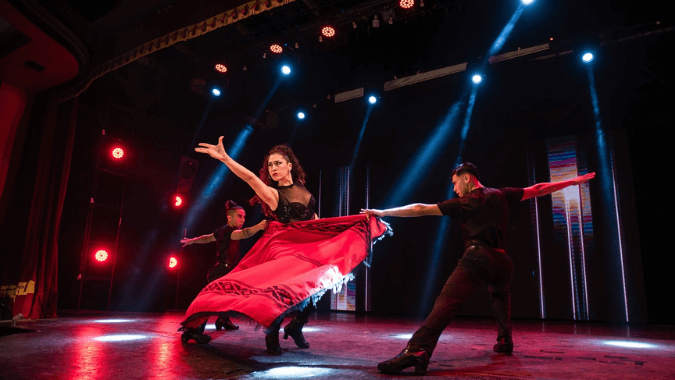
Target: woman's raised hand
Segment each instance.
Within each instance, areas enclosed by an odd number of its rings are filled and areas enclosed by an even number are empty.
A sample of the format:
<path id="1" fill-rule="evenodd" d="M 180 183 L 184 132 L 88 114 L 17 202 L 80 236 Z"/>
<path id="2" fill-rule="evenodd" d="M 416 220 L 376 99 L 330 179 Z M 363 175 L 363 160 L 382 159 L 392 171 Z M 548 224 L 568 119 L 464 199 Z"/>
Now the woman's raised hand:
<path id="1" fill-rule="evenodd" d="M 218 144 L 214 145 L 205 143 L 198 143 L 199 147 L 195 148 L 195 151 L 202 153 L 205 153 L 216 159 L 223 161 L 229 157 L 226 152 L 223 145 L 222 141 L 224 136 L 220 136 L 218 140 Z"/>

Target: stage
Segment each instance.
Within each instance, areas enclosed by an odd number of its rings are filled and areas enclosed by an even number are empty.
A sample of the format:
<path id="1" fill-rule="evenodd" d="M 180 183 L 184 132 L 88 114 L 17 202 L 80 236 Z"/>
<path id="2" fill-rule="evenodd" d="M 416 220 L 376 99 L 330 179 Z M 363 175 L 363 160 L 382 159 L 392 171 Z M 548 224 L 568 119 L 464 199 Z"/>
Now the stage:
<path id="1" fill-rule="evenodd" d="M 397 377 L 378 373 L 377 363 L 395 356 L 403 349 L 409 336 L 423 322 L 419 319 L 342 313 L 314 313 L 305 329 L 305 336 L 312 346 L 308 349 L 299 349 L 290 340 L 281 340 L 282 356 L 271 356 L 265 353 L 264 333 L 249 323 L 233 319 L 241 328 L 235 331 L 215 331 L 214 318 L 210 319 L 206 332 L 214 338 L 209 344 L 181 343 L 179 329 L 183 313 L 62 312 L 60 318 L 19 321 L 14 331 L 2 326 L 0 341 L 0 379 L 253 379 L 278 378 L 364 379 Z M 514 352 L 512 356 L 494 353 L 491 348 L 495 342 L 496 323 L 489 319 L 460 318 L 446 329 L 431 360 L 426 377 L 446 378 L 533 379 L 671 379 L 675 378 L 675 326 L 526 321 L 514 321 Z M 407 377 L 413 373 L 409 368 L 402 376 Z"/>

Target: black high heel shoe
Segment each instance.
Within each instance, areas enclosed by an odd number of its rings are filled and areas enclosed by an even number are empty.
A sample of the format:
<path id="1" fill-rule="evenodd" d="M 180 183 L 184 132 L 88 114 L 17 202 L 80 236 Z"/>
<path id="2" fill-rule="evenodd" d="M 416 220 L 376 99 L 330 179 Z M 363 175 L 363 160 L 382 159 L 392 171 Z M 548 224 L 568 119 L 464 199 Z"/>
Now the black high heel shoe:
<path id="1" fill-rule="evenodd" d="M 199 344 L 207 344 L 212 339 L 211 336 L 202 333 L 196 329 L 189 329 L 185 330 L 181 336 L 181 340 L 183 343 L 187 343 L 192 340 Z"/>
<path id="2" fill-rule="evenodd" d="M 282 351 L 280 346 L 279 337 L 279 326 L 275 329 L 265 336 L 266 348 L 267 346 L 266 353 L 273 355 L 281 355 Z"/>
<path id="3" fill-rule="evenodd" d="M 493 350 L 498 353 L 503 353 L 509 355 L 511 355 L 513 351 L 513 342 L 509 340 L 508 342 L 505 338 L 499 338 L 498 343 L 494 345 Z"/>
<path id="4" fill-rule="evenodd" d="M 221 331 L 222 327 L 226 330 L 238 330 L 239 326 L 232 323 L 230 319 L 227 317 L 223 318 L 218 318 L 215 323 L 216 329 L 217 331 Z"/>
<path id="5" fill-rule="evenodd" d="M 309 344 L 307 340 L 303 337 L 302 329 L 306 322 L 300 322 L 296 317 L 286 326 L 284 328 L 284 339 L 287 339 L 290 334 L 298 348 L 309 348 Z"/>
<path id="6" fill-rule="evenodd" d="M 425 375 L 429 362 L 430 355 L 425 350 L 413 351 L 410 348 L 410 344 L 398 355 L 391 359 L 378 364 L 378 370 L 381 372 L 391 374 L 399 374 L 403 369 L 415 366 L 414 370 L 416 375 Z"/>

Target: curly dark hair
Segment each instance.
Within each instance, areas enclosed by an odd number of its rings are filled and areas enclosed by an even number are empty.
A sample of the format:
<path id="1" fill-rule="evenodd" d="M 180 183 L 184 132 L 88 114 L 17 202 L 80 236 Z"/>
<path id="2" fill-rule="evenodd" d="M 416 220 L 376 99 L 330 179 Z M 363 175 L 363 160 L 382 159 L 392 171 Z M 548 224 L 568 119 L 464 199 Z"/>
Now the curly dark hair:
<path id="1" fill-rule="evenodd" d="M 305 184 L 305 173 L 297 158 L 292 150 L 288 145 L 282 144 L 273 147 L 264 158 L 259 174 L 261 181 L 267 185 L 275 188 L 278 186 L 278 182 L 271 179 L 269 175 L 268 164 L 269 157 L 273 154 L 279 154 L 285 158 L 288 162 L 292 164 L 291 175 L 294 183 Z M 250 204 L 260 203 L 266 216 L 276 218 L 274 214 L 267 204 L 265 203 L 256 195 L 249 200 Z"/>

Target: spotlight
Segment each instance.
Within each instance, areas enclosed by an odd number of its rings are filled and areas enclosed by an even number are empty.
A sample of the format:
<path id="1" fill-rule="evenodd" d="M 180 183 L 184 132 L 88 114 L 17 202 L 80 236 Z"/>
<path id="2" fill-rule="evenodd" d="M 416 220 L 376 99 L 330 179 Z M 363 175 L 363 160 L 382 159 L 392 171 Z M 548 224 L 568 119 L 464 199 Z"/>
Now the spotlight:
<path id="1" fill-rule="evenodd" d="M 124 155 L 124 150 L 120 147 L 115 147 L 112 151 L 111 153 L 113 158 L 117 159 L 121 159 Z"/>
<path id="2" fill-rule="evenodd" d="M 477 84 L 481 83 L 482 79 L 482 76 L 478 74 L 476 74 L 472 76 L 472 79 L 473 83 Z"/>
<path id="3" fill-rule="evenodd" d="M 583 53 L 582 60 L 587 63 L 591 62 L 594 58 L 594 55 L 592 53 L 588 52 L 584 54 Z"/>
<path id="4" fill-rule="evenodd" d="M 282 53 L 283 49 L 279 44 L 274 44 L 270 46 L 270 50 L 274 53 L 278 54 Z"/>
<path id="5" fill-rule="evenodd" d="M 409 9 L 413 7 L 414 3 L 414 0 L 400 0 L 399 4 L 401 8 L 405 9 Z"/>
<path id="6" fill-rule="evenodd" d="M 392 25 L 393 23 L 393 19 L 391 16 L 388 21 L 388 24 Z"/>
<path id="7" fill-rule="evenodd" d="M 181 196 L 179 195 L 175 195 L 174 198 L 174 207 L 178 208 L 182 206 L 183 204 L 183 200 Z"/>
<path id="8" fill-rule="evenodd" d="M 375 104 L 377 102 L 377 98 L 376 97 L 371 95 L 368 99 L 368 102 L 371 104 Z"/>
<path id="9" fill-rule="evenodd" d="M 107 260 L 108 258 L 108 253 L 106 250 L 100 249 L 102 250 L 98 250 L 95 254 L 95 259 L 100 262 L 103 262 Z"/>
<path id="10" fill-rule="evenodd" d="M 219 89 L 215 88 L 212 89 L 212 94 L 217 97 L 221 95 L 221 91 Z"/>
<path id="11" fill-rule="evenodd" d="M 304 112 L 300 111 L 297 114 L 297 118 L 301 120 L 305 119 L 306 116 Z"/>
<path id="12" fill-rule="evenodd" d="M 215 70 L 221 73 L 223 73 L 227 72 L 227 68 L 224 64 L 220 64 L 220 63 L 215 65 Z"/>
<path id="13" fill-rule="evenodd" d="M 352 26 L 355 30 L 357 27 L 358 27 L 355 21 L 354 23 L 353 21 Z"/>
<path id="14" fill-rule="evenodd" d="M 372 27 L 375 28 L 379 28 L 380 24 L 380 22 L 377 15 L 375 15 L 373 20 L 372 23 Z"/>
<path id="15" fill-rule="evenodd" d="M 329 37 L 334 37 L 336 33 L 335 29 L 331 26 L 324 26 L 321 31 L 321 34 L 326 37 L 331 38 Z"/>
<path id="16" fill-rule="evenodd" d="M 282 74 L 287 75 L 289 75 L 291 72 L 290 66 L 284 65 L 281 69 Z"/>
<path id="17" fill-rule="evenodd" d="M 173 269 L 174 268 L 178 265 L 178 261 L 176 257 L 172 256 L 171 256 L 169 260 L 169 268 Z"/>
<path id="18" fill-rule="evenodd" d="M 521 0 L 521 2 L 525 5 L 531 5 L 529 4 L 533 3 L 534 0 Z"/>

